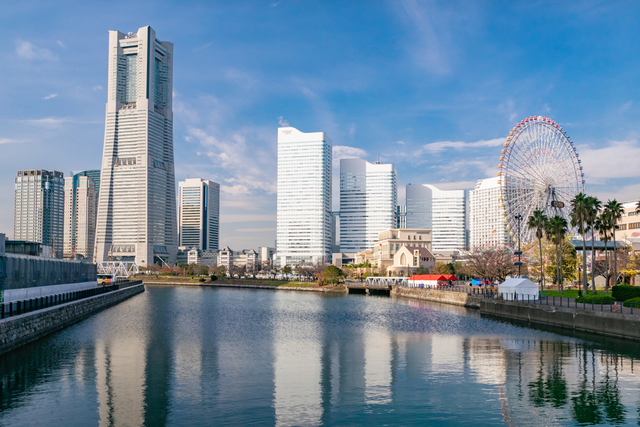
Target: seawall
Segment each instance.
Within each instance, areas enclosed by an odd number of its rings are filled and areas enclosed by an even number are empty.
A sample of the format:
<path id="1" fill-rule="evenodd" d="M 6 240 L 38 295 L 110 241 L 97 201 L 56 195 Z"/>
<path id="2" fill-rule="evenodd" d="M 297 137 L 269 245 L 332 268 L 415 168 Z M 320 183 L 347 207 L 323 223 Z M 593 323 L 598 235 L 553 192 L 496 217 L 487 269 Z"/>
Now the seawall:
<path id="1" fill-rule="evenodd" d="M 52 307 L 0 320 L 0 355 L 4 353 L 57 331 L 86 318 L 101 310 L 114 305 L 144 291 L 144 284 L 138 284 L 123 289 Z"/>
<path id="2" fill-rule="evenodd" d="M 398 296 L 417 299 L 456 305 L 471 308 L 480 308 L 480 297 L 476 295 L 470 295 L 466 293 L 424 288 L 414 288 L 399 286 L 393 286 L 391 292 L 391 296 Z"/>
<path id="3" fill-rule="evenodd" d="M 531 305 L 527 303 L 481 299 L 480 304 L 481 313 L 499 317 L 522 320 L 530 322 L 558 326 L 564 328 L 636 340 L 640 340 L 640 316 L 628 314 L 595 311 L 563 307 L 540 305 Z"/>
<path id="4" fill-rule="evenodd" d="M 345 288 L 341 287 L 331 287 L 323 288 L 314 286 L 306 287 L 287 286 L 283 285 L 276 286 L 244 284 L 215 284 L 211 282 L 194 283 L 178 282 L 145 282 L 145 285 L 152 286 L 175 286 L 198 287 L 229 288 L 261 289 L 278 290 L 300 291 L 315 292 L 345 292 Z"/>

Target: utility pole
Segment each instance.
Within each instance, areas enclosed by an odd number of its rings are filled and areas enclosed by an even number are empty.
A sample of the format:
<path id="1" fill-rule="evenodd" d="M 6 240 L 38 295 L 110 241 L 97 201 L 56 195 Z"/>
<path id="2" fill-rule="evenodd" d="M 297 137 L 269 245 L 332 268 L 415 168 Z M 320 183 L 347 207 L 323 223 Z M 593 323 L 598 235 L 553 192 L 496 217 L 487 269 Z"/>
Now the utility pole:
<path id="1" fill-rule="evenodd" d="M 517 225 L 518 229 L 517 231 L 518 235 L 517 237 L 518 245 L 518 249 L 515 253 L 518 257 L 518 262 L 514 263 L 518 268 L 518 276 L 520 279 L 521 275 L 521 268 L 522 264 L 521 259 L 522 252 L 521 251 L 521 225 L 522 215 L 519 214 L 514 217 L 517 221 Z"/>

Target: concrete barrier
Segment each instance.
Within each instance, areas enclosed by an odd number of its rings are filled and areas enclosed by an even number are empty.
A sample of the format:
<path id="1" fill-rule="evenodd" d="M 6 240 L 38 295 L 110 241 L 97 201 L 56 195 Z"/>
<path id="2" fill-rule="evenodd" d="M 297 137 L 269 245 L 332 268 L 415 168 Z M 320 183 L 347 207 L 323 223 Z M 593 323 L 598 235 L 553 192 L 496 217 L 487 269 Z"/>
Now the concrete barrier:
<path id="1" fill-rule="evenodd" d="M 138 284 L 123 289 L 52 307 L 0 320 L 0 355 L 11 350 L 64 328 L 72 324 L 84 319 L 101 310 L 114 305 L 144 291 L 144 285 Z"/>
<path id="2" fill-rule="evenodd" d="M 604 312 L 563 307 L 540 305 L 532 305 L 525 303 L 483 299 L 480 305 L 481 313 L 499 317 L 521 320 L 530 322 L 557 326 L 569 329 L 591 332 L 604 335 L 640 340 L 640 316 L 608 312 Z"/>
<path id="3" fill-rule="evenodd" d="M 417 288 L 398 286 L 392 286 L 391 296 L 399 296 L 443 303 L 472 308 L 480 308 L 480 304 L 481 298 L 476 295 L 472 295 L 462 292 L 456 292 L 424 288 Z"/>

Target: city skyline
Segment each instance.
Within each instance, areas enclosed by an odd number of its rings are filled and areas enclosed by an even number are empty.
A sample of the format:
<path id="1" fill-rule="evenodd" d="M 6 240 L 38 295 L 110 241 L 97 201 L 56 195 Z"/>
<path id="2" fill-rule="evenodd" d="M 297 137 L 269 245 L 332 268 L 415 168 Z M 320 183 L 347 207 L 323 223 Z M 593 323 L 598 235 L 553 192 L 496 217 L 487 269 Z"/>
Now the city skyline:
<path id="1" fill-rule="evenodd" d="M 629 54 L 637 34 L 632 17 L 637 15 L 637 6 L 619 3 L 554 6 L 553 13 L 534 5 L 476 5 L 467 13 L 457 13 L 454 6 L 408 1 L 373 5 L 363 16 L 358 6 L 329 3 L 302 7 L 285 2 L 261 4 L 249 10 L 239 5 L 188 7 L 159 7 L 155 10 L 129 5 L 126 18 L 118 9 L 93 4 L 74 16 L 72 33 L 67 6 L 59 10 L 43 2 L 36 9 L 9 4 L 0 20 L 7 30 L 0 52 L 7 66 L 0 71 L 5 83 L 0 101 L 0 198 L 8 203 L 0 213 L 0 230 L 12 233 L 13 178 L 16 170 L 39 169 L 73 171 L 100 168 L 107 82 L 106 43 L 108 30 L 134 31 L 147 23 L 178 46 L 174 97 L 175 109 L 176 181 L 199 175 L 221 182 L 221 246 L 243 247 L 274 246 L 276 214 L 275 188 L 276 128 L 286 122 L 304 131 L 324 130 L 334 143 L 333 210 L 337 210 L 339 189 L 337 166 L 341 157 L 359 157 L 372 163 L 380 153 L 382 162 L 396 164 L 400 190 L 408 183 L 429 183 L 444 189 L 473 189 L 477 180 L 493 176 L 499 144 L 517 120 L 536 114 L 549 115 L 562 124 L 574 141 L 585 166 L 587 193 L 623 201 L 637 198 L 640 192 L 635 169 L 623 166 L 640 160 L 640 147 L 637 141 L 635 74 L 636 59 Z M 404 193 L 399 191 L 399 204 L 404 204 Z"/>

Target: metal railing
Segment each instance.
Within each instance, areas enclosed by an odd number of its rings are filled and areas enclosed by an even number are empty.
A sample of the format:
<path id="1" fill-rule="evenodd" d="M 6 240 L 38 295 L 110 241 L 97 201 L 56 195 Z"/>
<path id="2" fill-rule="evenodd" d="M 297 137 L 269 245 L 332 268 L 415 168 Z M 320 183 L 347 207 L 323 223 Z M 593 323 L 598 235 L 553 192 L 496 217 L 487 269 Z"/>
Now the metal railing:
<path id="1" fill-rule="evenodd" d="M 140 281 L 122 281 L 110 286 L 104 286 L 69 292 L 39 297 L 0 303 L 0 319 L 3 319 L 67 303 L 103 294 L 136 284 L 143 283 Z"/>

